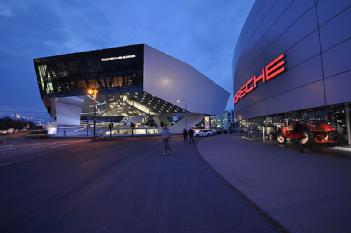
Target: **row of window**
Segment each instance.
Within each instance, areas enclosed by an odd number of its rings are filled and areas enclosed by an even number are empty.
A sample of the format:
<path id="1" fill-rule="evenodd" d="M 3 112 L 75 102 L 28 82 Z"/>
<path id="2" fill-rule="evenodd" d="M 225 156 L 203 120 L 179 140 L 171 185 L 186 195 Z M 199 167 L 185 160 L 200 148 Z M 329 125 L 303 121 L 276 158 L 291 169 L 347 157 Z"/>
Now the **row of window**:
<path id="1" fill-rule="evenodd" d="M 42 92 L 44 95 L 57 94 L 67 94 L 80 92 L 84 93 L 87 89 L 92 88 L 102 89 L 119 88 L 124 88 L 138 86 L 142 86 L 142 77 L 135 74 L 131 75 L 120 76 L 106 77 L 100 77 L 96 79 L 88 79 L 90 80 L 82 79 L 78 80 L 72 79 L 52 79 L 48 78 L 42 82 Z"/>

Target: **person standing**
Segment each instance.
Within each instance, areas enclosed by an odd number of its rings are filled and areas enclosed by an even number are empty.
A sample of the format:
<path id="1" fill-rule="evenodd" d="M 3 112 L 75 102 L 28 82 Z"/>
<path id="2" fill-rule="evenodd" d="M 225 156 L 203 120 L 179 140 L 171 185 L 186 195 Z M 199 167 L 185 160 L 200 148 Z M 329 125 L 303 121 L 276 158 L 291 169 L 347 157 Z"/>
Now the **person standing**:
<path id="1" fill-rule="evenodd" d="M 188 132 L 184 127 L 183 134 L 183 139 L 185 144 L 188 143 Z"/>
<path id="2" fill-rule="evenodd" d="M 161 155 L 165 156 L 168 152 L 171 152 L 171 149 L 169 144 L 170 142 L 171 133 L 169 127 L 168 129 L 166 123 L 165 125 L 164 123 L 163 128 L 161 135 L 163 147 L 163 154 Z"/>
<path id="3" fill-rule="evenodd" d="M 188 132 L 189 138 L 189 144 L 194 144 L 194 131 L 191 127 Z"/>

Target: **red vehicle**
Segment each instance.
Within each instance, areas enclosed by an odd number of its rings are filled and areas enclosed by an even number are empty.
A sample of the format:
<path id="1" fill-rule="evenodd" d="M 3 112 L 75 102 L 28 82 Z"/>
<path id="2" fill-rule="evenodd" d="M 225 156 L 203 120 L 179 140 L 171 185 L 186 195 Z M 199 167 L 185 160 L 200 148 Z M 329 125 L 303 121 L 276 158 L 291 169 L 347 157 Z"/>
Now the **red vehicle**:
<path id="1" fill-rule="evenodd" d="M 303 124 L 298 122 L 294 122 L 287 127 L 282 127 L 281 132 L 278 134 L 277 139 L 278 143 L 283 144 L 287 141 L 293 141 L 298 142 L 302 144 L 311 144 L 315 143 L 318 144 L 337 143 L 337 134 L 335 128 L 330 125 L 326 123 L 315 123 Z"/>

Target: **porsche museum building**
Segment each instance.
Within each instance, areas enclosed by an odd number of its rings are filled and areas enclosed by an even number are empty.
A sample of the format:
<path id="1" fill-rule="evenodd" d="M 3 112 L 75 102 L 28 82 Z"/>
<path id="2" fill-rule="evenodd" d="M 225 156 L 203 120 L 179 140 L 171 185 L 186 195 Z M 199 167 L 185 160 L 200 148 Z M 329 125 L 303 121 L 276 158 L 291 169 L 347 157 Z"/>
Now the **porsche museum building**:
<path id="1" fill-rule="evenodd" d="M 181 133 L 183 129 L 192 127 L 212 115 L 219 115 L 223 113 L 230 94 L 191 66 L 154 48 L 144 44 L 127 46 L 33 59 L 39 88 L 42 100 L 53 120 L 49 127 L 49 133 L 61 136 L 92 136 L 93 121 L 96 120 L 96 133 L 101 135 L 110 134 L 110 123 L 113 123 L 112 134 L 120 135 L 139 134 L 159 134 L 161 125 L 166 123 L 173 133 Z M 88 90 L 95 90 L 97 95 L 89 95 Z"/>
<path id="2" fill-rule="evenodd" d="M 351 144 L 350 114 L 351 90 L 351 28 L 349 24 L 351 20 L 351 0 L 338 1 L 320 0 L 292 1 L 256 0 L 243 27 L 236 46 L 233 59 L 234 101 L 235 118 L 244 130 L 256 133 L 265 140 L 267 132 L 282 127 L 288 127 L 290 122 L 299 122 L 303 124 L 315 124 L 323 122 L 333 128 L 339 135 L 338 140 L 346 144 Z"/>

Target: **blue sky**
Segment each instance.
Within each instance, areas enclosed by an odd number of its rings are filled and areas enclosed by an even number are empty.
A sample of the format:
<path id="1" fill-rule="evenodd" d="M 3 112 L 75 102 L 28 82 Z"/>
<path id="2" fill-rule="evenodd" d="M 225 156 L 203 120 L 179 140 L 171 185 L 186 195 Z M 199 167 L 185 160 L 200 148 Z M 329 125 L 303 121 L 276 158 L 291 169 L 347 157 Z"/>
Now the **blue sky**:
<path id="1" fill-rule="evenodd" d="M 32 59 L 38 57 L 111 47 L 115 47 L 139 43 L 145 43 L 166 53 L 190 64 L 231 93 L 232 93 L 232 82 L 231 65 L 234 48 L 241 29 L 252 5 L 255 0 L 182 0 L 172 1 L 152 0 L 148 1 L 120 0 L 101 0 L 97 1 L 71 0 L 52 0 L 48 1 L 36 0 L 0 0 L 0 79 L 2 84 L 0 88 L 0 114 L 19 111 L 26 112 L 45 112 L 45 108 L 41 102 Z M 231 100 L 226 108 L 232 108 Z"/>

